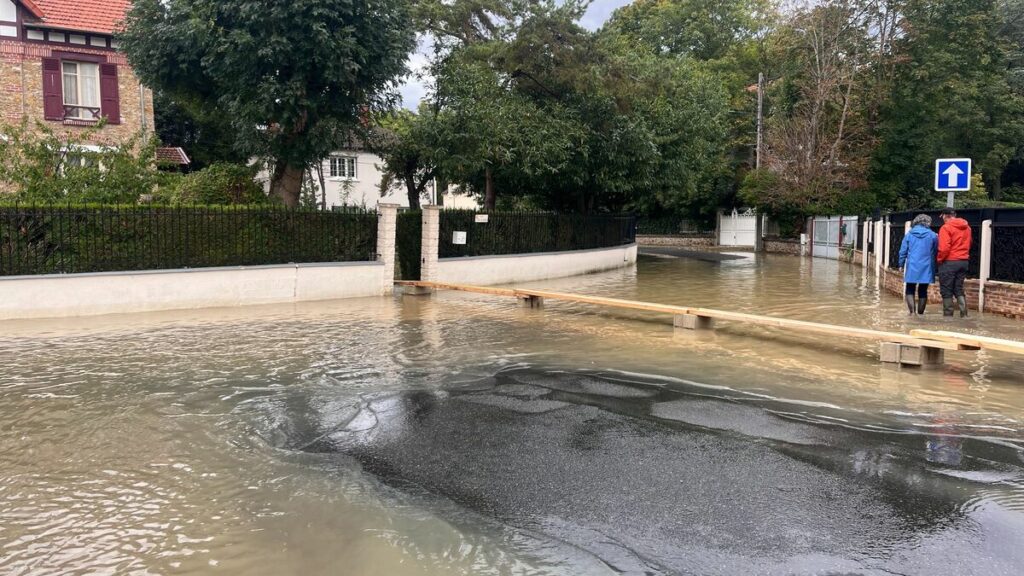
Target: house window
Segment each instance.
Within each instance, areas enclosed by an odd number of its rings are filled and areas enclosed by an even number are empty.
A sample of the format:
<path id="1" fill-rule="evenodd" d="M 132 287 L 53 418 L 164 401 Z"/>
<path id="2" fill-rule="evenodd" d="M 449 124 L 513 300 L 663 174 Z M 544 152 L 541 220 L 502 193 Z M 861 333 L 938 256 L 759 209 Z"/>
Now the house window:
<path id="1" fill-rule="evenodd" d="M 330 167 L 329 171 L 331 179 L 332 178 L 357 180 L 357 163 L 355 157 L 343 156 L 335 156 L 330 158 Z"/>
<path id="2" fill-rule="evenodd" d="M 62 65 L 63 102 L 65 109 L 65 118 L 91 121 L 100 119 L 100 94 L 99 65 L 95 63 L 64 61 Z"/>
<path id="3" fill-rule="evenodd" d="M 18 30 L 15 24 L 17 23 L 17 12 L 12 0 L 0 0 L 0 36 L 13 37 L 18 37 Z"/>

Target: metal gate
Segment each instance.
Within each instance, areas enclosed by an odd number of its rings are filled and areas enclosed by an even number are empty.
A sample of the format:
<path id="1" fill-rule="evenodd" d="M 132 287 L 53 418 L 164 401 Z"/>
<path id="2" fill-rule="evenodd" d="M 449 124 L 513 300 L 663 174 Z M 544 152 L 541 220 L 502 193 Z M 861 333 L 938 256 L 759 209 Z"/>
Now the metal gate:
<path id="1" fill-rule="evenodd" d="M 719 246 L 733 246 L 754 247 L 756 242 L 757 220 L 757 215 L 751 210 L 741 213 L 734 209 L 730 214 L 723 213 L 720 215 L 719 240 Z"/>
<path id="2" fill-rule="evenodd" d="M 400 210 L 397 216 L 396 229 L 396 265 L 395 270 L 396 278 L 400 280 L 421 280 L 422 212 L 419 210 Z"/>
<path id="3" fill-rule="evenodd" d="M 833 259 L 839 259 L 841 253 L 847 250 L 852 250 L 856 245 L 858 237 L 858 216 L 818 216 L 813 219 L 812 250 L 812 256 Z"/>

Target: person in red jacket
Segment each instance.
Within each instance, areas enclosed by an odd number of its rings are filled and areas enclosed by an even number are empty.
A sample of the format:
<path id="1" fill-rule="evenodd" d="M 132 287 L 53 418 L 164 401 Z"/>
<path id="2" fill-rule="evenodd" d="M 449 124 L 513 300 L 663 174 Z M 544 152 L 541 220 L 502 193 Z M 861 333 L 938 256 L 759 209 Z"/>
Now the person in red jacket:
<path id="1" fill-rule="evenodd" d="M 953 316 L 955 306 L 959 308 L 960 317 L 967 317 L 967 305 L 964 288 L 972 239 L 972 232 L 966 220 L 957 217 L 953 209 L 945 208 L 940 215 L 944 222 L 938 234 L 938 244 L 937 261 L 944 316 Z"/>

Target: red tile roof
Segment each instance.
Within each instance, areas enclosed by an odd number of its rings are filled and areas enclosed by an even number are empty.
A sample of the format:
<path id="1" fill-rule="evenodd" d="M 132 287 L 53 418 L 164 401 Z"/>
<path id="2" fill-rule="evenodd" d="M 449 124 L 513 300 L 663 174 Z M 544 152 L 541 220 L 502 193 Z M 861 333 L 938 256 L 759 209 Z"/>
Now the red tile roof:
<path id="1" fill-rule="evenodd" d="M 43 23 L 51 27 L 77 31 L 111 34 L 118 30 L 120 24 L 124 19 L 131 5 L 131 0 L 27 0 L 26 6 L 33 4 L 42 14 Z"/>
<path id="2" fill-rule="evenodd" d="M 179 147 L 161 147 L 156 149 L 156 156 L 158 164 L 186 166 L 190 164 L 190 160 L 184 150 Z"/>

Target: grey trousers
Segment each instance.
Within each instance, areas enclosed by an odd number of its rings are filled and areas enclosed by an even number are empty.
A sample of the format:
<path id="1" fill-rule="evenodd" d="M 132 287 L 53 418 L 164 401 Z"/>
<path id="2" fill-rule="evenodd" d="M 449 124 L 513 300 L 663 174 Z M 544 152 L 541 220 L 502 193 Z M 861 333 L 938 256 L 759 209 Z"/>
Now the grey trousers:
<path id="1" fill-rule="evenodd" d="M 939 265 L 938 272 L 941 294 L 944 299 L 964 296 L 964 284 L 968 269 L 968 261 L 964 260 L 947 261 Z"/>

